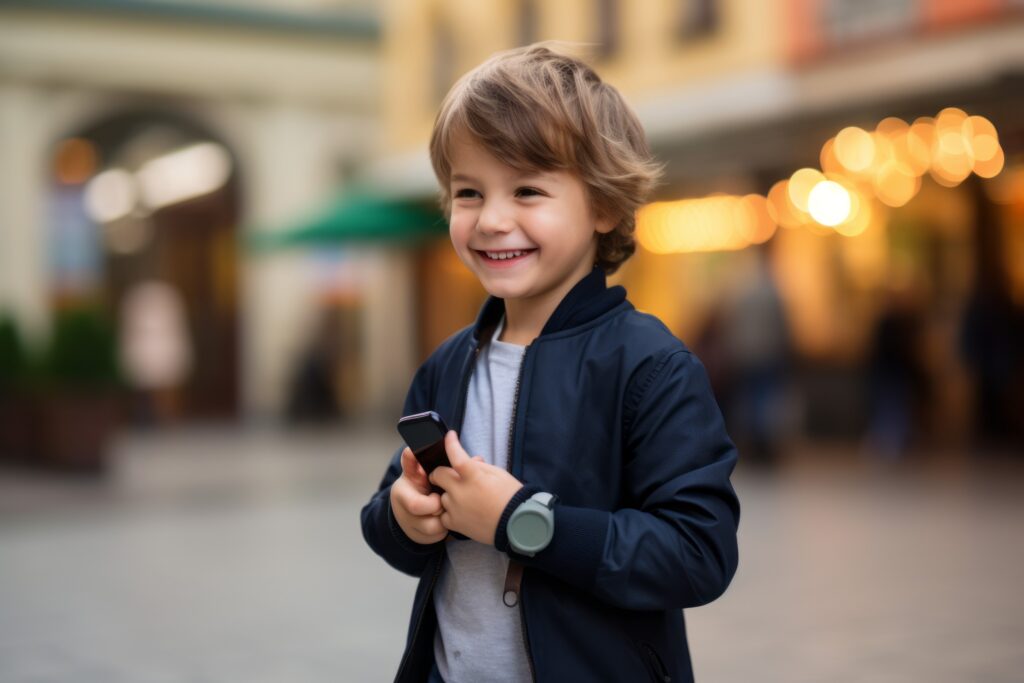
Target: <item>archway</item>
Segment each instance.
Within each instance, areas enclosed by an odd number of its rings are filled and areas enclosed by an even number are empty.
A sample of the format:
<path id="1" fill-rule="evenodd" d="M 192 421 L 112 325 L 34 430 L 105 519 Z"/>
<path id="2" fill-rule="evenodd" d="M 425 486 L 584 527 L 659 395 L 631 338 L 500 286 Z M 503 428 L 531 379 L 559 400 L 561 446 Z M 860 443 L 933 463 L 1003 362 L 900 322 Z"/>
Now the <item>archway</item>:
<path id="1" fill-rule="evenodd" d="M 70 131 L 53 144 L 51 185 L 51 266 L 54 304 L 85 297 L 98 299 L 114 315 L 120 332 L 122 365 L 132 392 L 130 416 L 145 421 L 230 419 L 237 416 L 239 399 L 238 271 L 239 171 L 234 154 L 219 137 L 189 118 L 164 111 L 137 110 L 111 115 Z"/>

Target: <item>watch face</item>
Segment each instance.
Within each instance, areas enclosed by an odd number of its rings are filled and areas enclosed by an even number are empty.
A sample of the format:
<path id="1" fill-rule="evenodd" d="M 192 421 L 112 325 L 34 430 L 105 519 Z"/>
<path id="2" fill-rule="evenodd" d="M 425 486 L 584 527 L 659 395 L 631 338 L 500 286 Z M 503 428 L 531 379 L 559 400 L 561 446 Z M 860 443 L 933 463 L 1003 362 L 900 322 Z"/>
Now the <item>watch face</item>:
<path id="1" fill-rule="evenodd" d="M 513 521 L 511 535 L 516 545 L 525 550 L 539 549 L 545 547 L 549 541 L 553 530 L 550 521 L 550 515 L 527 509 L 520 512 Z"/>

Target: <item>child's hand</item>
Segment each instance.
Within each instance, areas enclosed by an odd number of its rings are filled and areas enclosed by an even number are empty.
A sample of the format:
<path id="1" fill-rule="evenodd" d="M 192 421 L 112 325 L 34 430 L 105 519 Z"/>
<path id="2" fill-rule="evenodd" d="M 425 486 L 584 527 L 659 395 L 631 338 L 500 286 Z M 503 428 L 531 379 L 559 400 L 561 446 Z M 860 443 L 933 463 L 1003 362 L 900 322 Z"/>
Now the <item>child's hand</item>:
<path id="1" fill-rule="evenodd" d="M 522 483 L 504 469 L 488 464 L 478 457 L 472 459 L 462 447 L 455 432 L 450 430 L 445 436 L 445 448 L 452 467 L 439 467 L 430 474 L 430 481 L 446 490 L 440 500 L 444 510 L 440 517 L 440 521 L 446 529 L 459 532 L 483 544 L 493 545 L 497 526 L 503 511 L 515 493 L 522 487 Z"/>
<path id="2" fill-rule="evenodd" d="M 407 446 L 401 454 L 402 475 L 392 484 L 390 495 L 391 506 L 396 520 L 401 528 L 410 539 L 419 544 L 430 544 L 443 540 L 448 534 L 448 529 L 443 526 L 440 516 L 443 511 L 439 494 L 432 492 L 425 471 Z"/>

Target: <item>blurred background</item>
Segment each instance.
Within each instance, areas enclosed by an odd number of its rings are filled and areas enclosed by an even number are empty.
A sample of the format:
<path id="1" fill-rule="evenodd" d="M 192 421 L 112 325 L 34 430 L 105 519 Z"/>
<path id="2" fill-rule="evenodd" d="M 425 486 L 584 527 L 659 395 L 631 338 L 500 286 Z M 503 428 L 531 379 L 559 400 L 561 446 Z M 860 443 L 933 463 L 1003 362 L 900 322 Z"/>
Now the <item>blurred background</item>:
<path id="1" fill-rule="evenodd" d="M 735 481 L 743 506 L 740 571 L 725 598 L 687 614 L 695 672 L 707 681 L 1012 681 L 1024 670 L 1024 601 L 1017 586 L 1024 555 L 1024 6 L 1020 0 L 551 0 L 291 0 L 0 0 L 0 681 L 389 681 L 398 664 L 414 582 L 392 571 L 363 545 L 356 519 L 399 441 L 393 428 L 414 369 L 446 336 L 472 321 L 486 294 L 448 244 L 426 148 L 434 113 L 453 81 L 496 50 L 551 39 L 585 58 L 633 104 L 667 173 L 655 199 L 638 214 L 638 252 L 614 277 L 638 308 L 656 314 L 703 359 L 742 457 Z"/>

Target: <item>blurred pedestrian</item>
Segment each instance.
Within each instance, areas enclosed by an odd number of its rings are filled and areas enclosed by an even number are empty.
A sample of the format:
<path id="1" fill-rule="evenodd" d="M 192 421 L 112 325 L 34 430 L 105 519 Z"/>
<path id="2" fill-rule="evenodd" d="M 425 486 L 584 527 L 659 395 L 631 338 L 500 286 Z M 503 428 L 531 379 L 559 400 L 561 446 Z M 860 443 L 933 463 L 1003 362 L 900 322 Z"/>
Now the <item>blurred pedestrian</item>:
<path id="1" fill-rule="evenodd" d="M 326 305 L 319 312 L 315 329 L 299 358 L 289 385 L 286 409 L 286 418 L 290 424 L 320 424 L 329 423 L 341 417 L 336 387 L 338 377 L 341 319 L 338 311 Z"/>
<path id="2" fill-rule="evenodd" d="M 724 361 L 730 379 L 729 406 L 730 428 L 749 462 L 764 465 L 774 465 L 777 461 L 789 413 L 787 405 L 787 378 L 791 355 L 791 339 L 782 299 L 771 268 L 771 242 L 754 247 L 754 266 L 750 275 L 742 284 L 734 299 L 725 306 L 723 327 Z"/>
<path id="3" fill-rule="evenodd" d="M 921 351 L 922 327 L 919 299 L 910 287 L 889 290 L 883 310 L 874 328 L 869 359 L 869 394 L 870 400 L 867 445 L 870 454 L 887 460 L 900 459 L 910 444 L 915 426 L 918 422 L 922 402 L 927 394 L 927 374 L 923 364 Z"/>
<path id="4" fill-rule="evenodd" d="M 961 332 L 961 348 L 963 357 L 973 376 L 974 402 L 974 428 L 980 446 L 998 448 L 1010 446 L 1024 455 L 1024 359 L 1024 311 L 1016 307 L 1004 288 L 981 286 L 973 291 L 965 310 Z"/>
<path id="5" fill-rule="evenodd" d="M 397 451 L 376 493 L 362 511 L 363 534 L 370 546 L 393 566 L 420 579 L 398 681 L 693 680 L 681 608 L 705 604 L 723 593 L 736 570 L 739 505 L 729 479 L 737 458 L 700 362 L 655 317 L 635 311 L 621 287 L 607 287 L 605 278 L 634 252 L 634 211 L 645 200 L 658 173 L 638 121 L 617 92 L 581 61 L 534 46 L 499 54 L 460 80 L 445 100 L 432 137 L 431 156 L 450 215 L 450 234 L 457 253 L 490 294 L 477 320 L 442 344 L 416 373 L 405 406 L 406 414 L 434 410 L 461 432 L 449 431 L 444 443 L 452 467 L 439 467 L 428 477 L 409 449 Z"/>
<path id="6" fill-rule="evenodd" d="M 120 325 L 121 364 L 130 385 L 143 394 L 143 420 L 160 423 L 178 417 L 182 409 L 181 391 L 192 365 L 192 348 L 187 325 L 185 305 L 180 293 L 168 283 L 157 281 L 146 281 L 135 285 L 127 292 L 121 304 Z"/>

